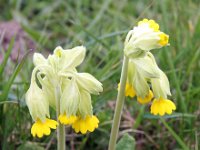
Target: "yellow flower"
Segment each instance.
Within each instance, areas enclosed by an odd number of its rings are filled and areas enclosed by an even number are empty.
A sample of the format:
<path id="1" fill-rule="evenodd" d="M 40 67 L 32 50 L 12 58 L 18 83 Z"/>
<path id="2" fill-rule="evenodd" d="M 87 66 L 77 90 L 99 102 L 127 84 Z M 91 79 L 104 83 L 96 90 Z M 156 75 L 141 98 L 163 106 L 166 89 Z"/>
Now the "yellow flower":
<path id="1" fill-rule="evenodd" d="M 71 115 L 72 116 L 68 116 L 65 114 L 61 115 L 60 114 L 59 118 L 58 118 L 61 123 L 66 125 L 70 125 L 74 123 L 77 119 L 77 116 Z"/>
<path id="2" fill-rule="evenodd" d="M 132 85 L 127 83 L 125 89 L 125 96 L 128 96 L 132 98 L 136 95 L 135 91 Z"/>
<path id="3" fill-rule="evenodd" d="M 151 28 L 156 32 L 160 31 L 159 30 L 159 25 L 153 20 L 149 20 L 145 18 L 146 19 L 142 19 L 144 20 L 138 22 L 138 26 L 142 25 L 143 24 L 148 24 L 150 28 Z"/>
<path id="4" fill-rule="evenodd" d="M 132 85 L 128 83 L 126 83 L 125 90 L 125 96 L 128 97 L 128 96 L 132 98 L 135 97 L 136 94 L 134 89 Z M 118 91 L 120 87 L 120 82 L 118 85 Z"/>
<path id="5" fill-rule="evenodd" d="M 45 118 L 47 119 L 43 122 L 39 119 L 38 118 L 34 124 L 33 124 L 31 129 L 31 133 L 34 137 L 36 136 L 40 138 L 44 136 L 42 135 L 49 135 L 51 132 L 50 128 L 52 129 L 56 129 L 57 125 L 58 125 L 57 121 Z"/>
<path id="6" fill-rule="evenodd" d="M 158 43 L 163 46 L 167 45 L 169 40 L 169 36 L 167 34 L 163 33 L 162 33 L 159 35 L 160 39 Z"/>
<path id="7" fill-rule="evenodd" d="M 164 46 L 169 45 L 168 42 L 169 36 L 159 30 L 159 25 L 153 20 L 143 19 L 143 20 L 138 22 L 138 26 L 136 26 L 131 30 L 128 33 L 125 40 L 124 47 L 124 52 L 127 57 L 132 58 L 137 58 L 144 57 L 149 50 L 160 48 Z"/>
<path id="8" fill-rule="evenodd" d="M 151 90 L 149 90 L 149 93 L 145 98 L 137 97 L 137 101 L 142 104 L 146 104 L 150 102 L 152 100 L 153 96 L 153 94 Z"/>
<path id="9" fill-rule="evenodd" d="M 88 131 L 93 132 L 94 130 L 94 129 L 98 128 L 98 125 L 99 121 L 97 117 L 93 115 L 91 116 L 88 115 L 84 118 L 79 117 L 72 125 L 72 127 L 75 131 L 76 133 L 81 132 L 82 134 L 86 134 L 87 132 Z"/>
<path id="10" fill-rule="evenodd" d="M 173 110 L 176 110 L 176 107 L 174 103 L 170 100 L 162 98 L 158 98 L 160 99 L 154 99 L 153 103 L 152 104 L 150 110 L 151 108 L 151 113 L 155 115 L 159 115 L 162 116 L 167 113 L 167 114 L 171 114 Z"/>

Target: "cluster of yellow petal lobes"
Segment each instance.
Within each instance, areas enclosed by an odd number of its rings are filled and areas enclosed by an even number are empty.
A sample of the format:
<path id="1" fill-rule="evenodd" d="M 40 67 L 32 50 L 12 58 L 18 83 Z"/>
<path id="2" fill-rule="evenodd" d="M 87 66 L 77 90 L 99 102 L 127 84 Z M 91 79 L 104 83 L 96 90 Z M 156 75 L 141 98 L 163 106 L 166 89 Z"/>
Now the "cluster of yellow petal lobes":
<path id="1" fill-rule="evenodd" d="M 128 83 L 126 83 L 125 90 L 125 96 L 128 97 L 128 96 L 132 98 L 136 95 L 136 93 L 132 85 Z M 120 87 L 120 82 L 118 85 L 118 92 Z"/>
<path id="2" fill-rule="evenodd" d="M 159 25 L 153 20 L 143 19 L 143 20 L 138 22 L 138 26 L 142 25 L 143 24 L 148 24 L 150 28 L 151 28 L 156 32 L 160 31 L 159 30 Z"/>
<path id="3" fill-rule="evenodd" d="M 153 93 L 150 89 L 148 94 L 145 98 L 137 97 L 137 101 L 142 104 L 146 104 L 150 102 L 152 100 L 153 96 Z"/>
<path id="4" fill-rule="evenodd" d="M 176 106 L 175 105 L 172 101 L 167 99 L 160 98 L 158 99 L 154 99 L 153 103 L 152 104 L 150 110 L 151 108 L 151 113 L 155 115 L 158 115 L 163 116 L 165 113 L 170 114 L 171 114 L 173 110 L 176 110 Z"/>
<path id="5" fill-rule="evenodd" d="M 160 39 L 158 42 L 159 44 L 163 46 L 167 45 L 169 40 L 169 36 L 167 34 L 163 33 L 162 33 L 159 35 Z"/>
<path id="6" fill-rule="evenodd" d="M 66 114 L 62 114 L 64 115 L 60 115 L 58 119 L 59 119 L 60 123 L 67 125 L 70 125 L 74 123 L 78 118 L 77 116 L 72 115 L 68 117 Z"/>
<path id="7" fill-rule="evenodd" d="M 88 131 L 93 132 L 95 128 L 98 128 L 98 125 L 99 121 L 97 117 L 93 115 L 94 116 L 89 116 L 89 115 L 84 118 L 84 119 L 80 117 L 73 123 L 75 124 L 72 124 L 72 128 L 74 129 L 76 133 L 81 132 L 82 134 L 86 134 L 87 132 Z"/>
<path id="8" fill-rule="evenodd" d="M 128 96 L 132 98 L 136 95 L 136 93 L 132 85 L 127 83 L 125 89 L 125 96 L 128 97 Z"/>
<path id="9" fill-rule="evenodd" d="M 57 125 L 58 125 L 57 121 L 45 118 L 47 119 L 43 122 L 39 119 L 38 118 L 34 124 L 33 124 L 31 129 L 31 133 L 33 136 L 34 137 L 36 136 L 40 138 L 44 136 L 42 135 L 49 135 L 51 132 L 50 128 L 55 129 L 56 129 Z"/>

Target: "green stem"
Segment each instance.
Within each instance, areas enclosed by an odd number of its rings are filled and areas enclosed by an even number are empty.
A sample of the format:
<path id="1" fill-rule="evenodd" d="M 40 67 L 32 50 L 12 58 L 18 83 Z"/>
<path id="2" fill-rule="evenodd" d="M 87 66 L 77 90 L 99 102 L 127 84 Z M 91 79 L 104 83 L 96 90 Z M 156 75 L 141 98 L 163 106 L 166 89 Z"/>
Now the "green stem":
<path id="1" fill-rule="evenodd" d="M 65 150 L 65 129 L 64 125 L 62 125 L 59 121 L 59 124 L 57 130 L 57 150 Z M 56 104 L 57 118 L 59 117 L 60 113 L 60 102 L 61 92 L 61 88 L 62 87 L 58 86 L 56 88 Z"/>
<path id="2" fill-rule="evenodd" d="M 179 144 L 183 149 L 184 150 L 189 150 L 189 148 L 187 146 L 182 140 L 175 132 L 166 122 L 161 116 L 160 119 L 161 121 L 164 125 L 169 131 Z"/>
<path id="3" fill-rule="evenodd" d="M 109 145 L 109 150 L 115 150 L 115 147 L 117 139 L 119 127 L 120 122 L 121 118 L 122 111 L 124 103 L 125 93 L 125 89 L 127 77 L 128 66 L 128 62 L 129 60 L 125 55 L 124 57 L 122 69 L 120 81 L 120 87 L 118 93 L 116 105 L 115 110 L 113 122 L 110 138 Z"/>

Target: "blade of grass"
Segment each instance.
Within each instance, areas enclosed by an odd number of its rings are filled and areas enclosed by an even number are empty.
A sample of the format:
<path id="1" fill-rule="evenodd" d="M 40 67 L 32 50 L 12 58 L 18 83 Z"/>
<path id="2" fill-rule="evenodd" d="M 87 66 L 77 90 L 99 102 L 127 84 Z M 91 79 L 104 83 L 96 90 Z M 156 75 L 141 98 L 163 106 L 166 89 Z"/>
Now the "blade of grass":
<path id="1" fill-rule="evenodd" d="M 3 89 L 2 96 L 1 94 L 0 101 L 7 100 L 8 95 L 12 84 L 13 84 L 14 80 L 24 64 L 26 59 L 28 55 L 32 50 L 29 50 L 23 57 L 21 61 L 16 67 L 16 68 L 6 84 Z"/>
<path id="2" fill-rule="evenodd" d="M 6 65 L 9 57 L 11 53 L 15 40 L 15 38 L 14 36 L 11 40 L 11 43 L 10 41 L 9 46 L 5 54 L 2 64 L 0 66 L 0 78 L 1 78 L 4 71 Z"/>
<path id="3" fill-rule="evenodd" d="M 176 133 L 166 122 L 161 116 L 160 119 L 161 121 L 168 130 L 176 140 L 181 147 L 185 150 L 189 150 L 189 149 L 185 143 L 184 144 L 184 140 L 183 142 L 182 140 Z"/>
<path id="4" fill-rule="evenodd" d="M 2 101 L 1 103 L 0 101 L 0 105 L 5 104 L 18 104 L 18 102 L 16 101 Z"/>
<path id="5" fill-rule="evenodd" d="M 179 118 L 190 117 L 190 118 L 193 117 L 193 118 L 197 117 L 197 116 L 193 114 L 179 113 L 174 113 L 171 115 L 166 115 L 161 118 L 167 119 L 170 118 L 178 118 L 181 117 Z M 152 115 L 149 113 L 148 113 L 144 115 L 144 118 L 153 119 L 158 119 L 161 117 Z"/>

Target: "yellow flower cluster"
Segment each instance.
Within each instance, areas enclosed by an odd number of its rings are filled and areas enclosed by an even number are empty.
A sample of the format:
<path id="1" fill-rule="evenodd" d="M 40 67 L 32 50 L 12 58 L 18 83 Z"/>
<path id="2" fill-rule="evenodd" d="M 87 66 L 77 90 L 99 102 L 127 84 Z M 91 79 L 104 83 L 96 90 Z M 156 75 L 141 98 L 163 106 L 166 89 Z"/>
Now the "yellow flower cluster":
<path id="1" fill-rule="evenodd" d="M 69 116 L 69 117 L 65 114 L 59 116 L 59 121 L 63 124 L 68 125 L 72 125 L 72 127 L 75 131 L 76 133 L 81 132 L 82 134 L 86 134 L 87 132 L 87 131 L 91 132 L 95 131 L 93 130 L 99 127 L 98 126 L 99 121 L 97 117 L 93 115 L 92 116 L 88 115 L 84 118 L 83 118 L 80 116 Z"/>
<path id="2" fill-rule="evenodd" d="M 138 22 L 138 26 L 134 27 L 127 35 L 125 42 L 125 48 L 124 50 L 125 54 L 129 59 L 128 70 L 128 74 L 126 86 L 125 91 L 125 96 L 128 96 L 132 98 L 137 95 L 137 101 L 142 104 L 146 104 L 151 102 L 153 100 L 152 104 L 150 109 L 152 114 L 162 116 L 166 114 L 171 114 L 176 108 L 175 104 L 170 100 L 166 99 L 168 95 L 171 95 L 169 86 L 169 82 L 166 75 L 164 73 L 157 65 L 154 57 L 149 51 L 153 49 L 160 48 L 168 45 L 169 39 L 168 35 L 160 31 L 159 26 L 154 20 L 144 19 Z"/>
<path id="3" fill-rule="evenodd" d="M 81 64 L 84 59 L 86 51 L 85 47 L 81 46 L 73 47 L 75 48 L 64 50 L 60 46 L 55 49 L 53 54 L 48 56 L 48 58 L 44 58 L 44 56 L 39 53 L 34 53 L 33 60 L 35 67 L 32 72 L 31 83 L 29 88 L 26 94 L 26 102 L 30 113 L 35 123 L 32 126 L 31 130 L 31 134 L 40 138 L 51 133 L 51 129 L 56 129 L 57 125 L 58 125 L 57 121 L 49 119 L 50 117 L 49 111 L 49 107 L 54 108 L 60 116 L 57 118 L 62 124 L 71 125 L 76 132 L 80 132 L 84 134 L 88 131 L 93 132 L 98 126 L 99 120 L 93 114 L 91 99 L 91 94 L 97 95 L 103 91 L 102 84 L 94 77 L 88 73 L 78 73 L 76 67 Z M 59 107 L 59 109 L 55 109 Z M 38 82 L 40 85 L 39 87 Z"/>

